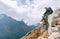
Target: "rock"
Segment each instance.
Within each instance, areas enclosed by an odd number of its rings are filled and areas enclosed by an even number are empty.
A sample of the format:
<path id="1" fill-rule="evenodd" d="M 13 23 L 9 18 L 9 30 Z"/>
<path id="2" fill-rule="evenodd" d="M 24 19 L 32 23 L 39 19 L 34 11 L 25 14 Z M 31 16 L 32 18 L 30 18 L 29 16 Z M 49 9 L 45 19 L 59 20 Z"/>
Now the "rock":
<path id="1" fill-rule="evenodd" d="M 54 11 L 53 14 L 49 15 L 48 20 L 45 20 L 48 21 L 49 24 L 48 30 L 44 30 L 44 27 L 45 25 L 42 24 L 37 27 L 34 29 L 26 34 L 26 35 L 22 37 L 21 39 L 60 39 L 60 9 L 58 9 Z M 44 32 L 43 32 L 44 31 Z M 43 32 L 43 33 L 42 32 Z"/>

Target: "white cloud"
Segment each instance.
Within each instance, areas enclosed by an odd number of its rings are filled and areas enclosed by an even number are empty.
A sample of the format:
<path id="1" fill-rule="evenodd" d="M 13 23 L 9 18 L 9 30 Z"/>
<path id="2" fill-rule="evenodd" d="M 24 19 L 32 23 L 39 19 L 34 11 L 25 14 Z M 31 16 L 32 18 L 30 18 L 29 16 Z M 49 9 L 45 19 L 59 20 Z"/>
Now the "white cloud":
<path id="1" fill-rule="evenodd" d="M 39 22 L 40 22 L 40 21 L 42 17 L 41 17 L 45 11 L 44 7 L 47 6 L 49 7 L 50 5 L 53 9 L 53 11 L 56 7 L 60 7 L 60 0 L 35 0 L 31 1 L 34 3 L 32 3 L 28 0 L 24 0 L 26 1 L 26 5 L 22 5 L 21 3 L 18 7 L 18 0 L 13 0 L 15 1 L 9 0 L 0 0 L 0 2 L 1 2 L 10 7 L 12 8 L 8 9 L 10 11 L 10 14 L 6 13 L 7 14 L 13 18 L 17 20 L 22 20 L 23 19 L 26 23 L 31 24 L 35 24 Z M 17 12 L 12 14 L 11 12 L 13 12 L 11 11 Z M 57 3 L 56 4 L 56 2 L 57 2 Z M 3 12 L 4 12 L 4 11 L 3 10 Z"/>
<path id="2" fill-rule="evenodd" d="M 18 6 L 17 7 L 17 2 L 16 1 L 6 0 L 1 0 L 2 2 L 9 6 L 13 8 L 17 8 Z"/>

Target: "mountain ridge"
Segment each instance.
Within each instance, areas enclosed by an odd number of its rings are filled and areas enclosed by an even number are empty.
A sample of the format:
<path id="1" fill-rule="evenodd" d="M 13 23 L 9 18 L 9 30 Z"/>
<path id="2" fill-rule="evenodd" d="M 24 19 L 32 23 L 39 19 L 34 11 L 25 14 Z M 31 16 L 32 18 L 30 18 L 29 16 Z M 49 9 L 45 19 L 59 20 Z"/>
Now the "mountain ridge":
<path id="1" fill-rule="evenodd" d="M 0 14 L 0 19 L 1 17 L 0 22 L 0 39 L 19 39 L 20 38 L 24 35 L 29 31 L 33 29 L 34 28 L 32 28 L 24 23 L 24 21 L 17 21 L 14 19 L 4 14 Z"/>
<path id="2" fill-rule="evenodd" d="M 23 36 L 21 39 L 60 39 L 60 9 L 55 10 L 54 13 L 48 16 L 48 20 L 45 21 L 48 21 L 49 24 L 48 30 L 45 30 L 46 28 L 43 27 L 47 25 L 43 24 L 44 22 L 35 28 L 33 30 L 27 33 L 25 36 Z M 49 21 L 48 20 L 49 20 Z M 52 21 L 51 21 L 52 20 Z M 51 24 L 51 25 L 50 25 Z"/>

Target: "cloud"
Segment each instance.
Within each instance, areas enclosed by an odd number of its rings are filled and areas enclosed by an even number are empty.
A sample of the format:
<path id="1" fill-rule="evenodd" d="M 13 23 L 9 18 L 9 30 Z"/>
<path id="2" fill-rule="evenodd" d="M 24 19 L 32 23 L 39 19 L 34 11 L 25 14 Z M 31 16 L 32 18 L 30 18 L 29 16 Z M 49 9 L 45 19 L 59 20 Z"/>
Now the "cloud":
<path id="1" fill-rule="evenodd" d="M 0 3 L 0 6 L 2 6 L 2 7 L 0 7 L 1 9 L 0 9 L 0 12 L 3 12 L 4 14 L 6 14 L 19 21 L 23 20 L 25 23 L 27 23 L 28 25 L 32 25 L 33 24 L 39 23 L 43 15 L 43 14 L 45 12 L 45 9 L 44 8 L 46 5 L 47 7 L 52 7 L 54 11 L 57 7 L 60 7 L 60 2 L 59 2 L 60 0 L 0 0 L 0 2 L 2 2 Z M 1 5 L 1 3 L 4 3 Z M 5 6 L 4 8 L 3 6 Z M 57 2 L 57 3 L 56 2 Z M 3 5 L 3 6 L 2 5 Z M 6 9 L 7 8 L 7 9 Z M 3 9 L 3 10 L 2 10 Z"/>

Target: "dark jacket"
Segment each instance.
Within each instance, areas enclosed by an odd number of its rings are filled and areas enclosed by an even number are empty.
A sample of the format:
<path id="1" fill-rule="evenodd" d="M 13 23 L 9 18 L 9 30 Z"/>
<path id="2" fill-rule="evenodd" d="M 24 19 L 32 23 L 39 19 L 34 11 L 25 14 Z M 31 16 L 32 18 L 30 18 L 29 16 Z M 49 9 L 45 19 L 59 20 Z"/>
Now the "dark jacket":
<path id="1" fill-rule="evenodd" d="M 44 14 L 52 14 L 53 12 L 53 10 L 49 7 Z"/>

